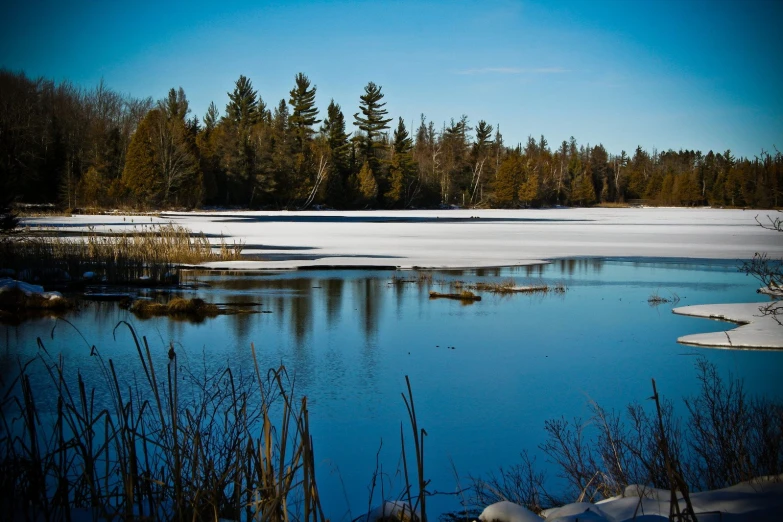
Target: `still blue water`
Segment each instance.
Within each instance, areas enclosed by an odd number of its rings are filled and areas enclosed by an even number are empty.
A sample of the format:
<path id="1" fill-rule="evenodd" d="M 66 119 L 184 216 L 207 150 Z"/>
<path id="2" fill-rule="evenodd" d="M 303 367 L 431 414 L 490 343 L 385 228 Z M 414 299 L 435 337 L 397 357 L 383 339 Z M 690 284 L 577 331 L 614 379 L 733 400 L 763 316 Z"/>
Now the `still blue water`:
<path id="1" fill-rule="evenodd" d="M 394 475 L 400 456 L 399 429 L 408 416 L 401 398 L 407 374 L 412 382 L 419 423 L 427 432 L 426 476 L 433 480 L 429 491 L 454 492 L 459 481 L 465 487 L 467 474 L 480 475 L 517 462 L 520 451 L 528 448 L 546 466 L 536 447 L 544 441 L 543 420 L 559 416 L 588 418 L 591 399 L 606 408 L 619 410 L 632 401 L 644 402 L 652 393 L 650 379 L 655 378 L 661 395 L 678 400 L 697 391 L 694 364 L 699 355 L 716 364 L 723 375 L 743 379 L 747 392 L 783 400 L 783 352 L 718 350 L 677 345 L 677 336 L 730 328 L 727 323 L 673 315 L 671 302 L 653 307 L 647 302 L 651 294 L 681 299 L 676 306 L 711 303 L 761 301 L 756 281 L 737 272 L 737 262 L 614 259 L 606 260 L 580 259 L 533 267 L 433 272 L 431 283 L 394 282 L 392 278 L 417 279 L 419 272 L 361 271 L 297 271 L 249 274 L 195 273 L 188 278 L 210 285 L 181 292 L 186 297 L 201 297 L 214 303 L 261 303 L 256 308 L 269 313 L 223 316 L 195 324 L 160 318 L 141 320 L 112 303 L 92 303 L 66 317 L 76 328 L 54 319 L 40 319 L 2 328 L 2 372 L 11 375 L 16 358 L 25 359 L 37 353 L 36 337 L 41 337 L 51 355 L 62 354 L 68 367 L 78 370 L 100 389 L 104 384 L 89 350 L 92 344 L 126 372 L 140 371 L 128 329 L 113 329 L 123 319 L 147 337 L 162 365 L 171 341 L 187 363 L 252 371 L 250 343 L 254 343 L 263 368 L 284 364 L 296 377 L 298 392 L 308 396 L 323 505 L 333 521 L 357 516 L 367 507 L 369 487 L 381 439 L 383 472 Z M 429 297 L 429 290 L 448 291 L 450 282 L 499 282 L 513 279 L 517 284 L 566 283 L 565 294 L 501 295 L 481 291 L 482 301 L 470 304 Z M 432 514 L 456 508 L 459 497 L 443 495 L 427 501 Z M 398 479 L 385 490 L 400 491 Z"/>

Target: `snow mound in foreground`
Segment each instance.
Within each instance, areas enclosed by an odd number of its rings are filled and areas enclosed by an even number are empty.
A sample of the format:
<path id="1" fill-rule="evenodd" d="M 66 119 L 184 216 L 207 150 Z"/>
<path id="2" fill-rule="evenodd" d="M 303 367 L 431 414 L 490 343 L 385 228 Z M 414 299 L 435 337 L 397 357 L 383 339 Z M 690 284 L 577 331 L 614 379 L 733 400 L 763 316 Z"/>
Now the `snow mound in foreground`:
<path id="1" fill-rule="evenodd" d="M 8 292 L 21 292 L 27 297 L 38 297 L 47 300 L 52 300 L 63 299 L 62 293 L 54 291 L 50 292 L 45 292 L 43 287 L 8 278 L 2 278 L 0 281 L 0 294 Z"/>
<path id="2" fill-rule="evenodd" d="M 501 501 L 485 508 L 480 515 L 478 519 L 484 522 L 541 522 L 542 518 L 529 510 L 521 506 L 509 501 Z"/>
<path id="3" fill-rule="evenodd" d="M 586 502 L 577 502 L 557 508 L 546 510 L 543 514 L 547 520 L 558 521 L 562 522 L 579 520 L 600 522 L 609 521 L 609 519 L 597 505 Z"/>
<path id="4" fill-rule="evenodd" d="M 414 512 L 413 508 L 407 502 L 401 501 L 386 501 L 380 506 L 375 507 L 369 514 L 366 520 L 373 522 L 384 520 L 395 520 L 405 522 L 421 520 L 419 511 Z M 359 518 L 364 520 L 364 517 Z"/>

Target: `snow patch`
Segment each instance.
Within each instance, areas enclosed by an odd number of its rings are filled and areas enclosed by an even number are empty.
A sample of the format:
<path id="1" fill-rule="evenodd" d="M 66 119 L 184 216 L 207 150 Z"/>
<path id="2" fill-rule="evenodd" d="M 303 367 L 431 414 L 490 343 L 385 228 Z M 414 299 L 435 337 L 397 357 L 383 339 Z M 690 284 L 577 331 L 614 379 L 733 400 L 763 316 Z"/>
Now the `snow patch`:
<path id="1" fill-rule="evenodd" d="M 61 293 L 56 291 L 46 292 L 42 286 L 28 283 L 8 278 L 0 278 L 0 294 L 3 293 L 15 290 L 22 292 L 27 297 L 37 296 L 46 300 L 53 300 L 62 299 L 63 297 Z"/>
<path id="2" fill-rule="evenodd" d="M 765 306 L 769 306 L 771 302 L 747 303 L 696 305 L 676 308 L 672 309 L 675 314 L 721 320 L 741 324 L 732 330 L 688 335 L 678 338 L 678 343 L 690 345 L 722 348 L 777 349 L 783 349 L 783 327 L 776 321 L 774 316 L 762 313 Z"/>
<path id="3" fill-rule="evenodd" d="M 416 521 L 420 520 L 420 513 L 418 510 L 414 513 L 413 509 L 407 502 L 401 501 L 386 501 L 380 506 L 375 507 L 368 515 L 367 520 L 373 522 L 391 518 L 401 521 Z M 364 517 L 360 517 L 362 520 Z"/>
<path id="4" fill-rule="evenodd" d="M 541 522 L 542 518 L 524 507 L 509 501 L 501 501 L 485 508 L 479 516 L 479 520 L 483 522 Z"/>

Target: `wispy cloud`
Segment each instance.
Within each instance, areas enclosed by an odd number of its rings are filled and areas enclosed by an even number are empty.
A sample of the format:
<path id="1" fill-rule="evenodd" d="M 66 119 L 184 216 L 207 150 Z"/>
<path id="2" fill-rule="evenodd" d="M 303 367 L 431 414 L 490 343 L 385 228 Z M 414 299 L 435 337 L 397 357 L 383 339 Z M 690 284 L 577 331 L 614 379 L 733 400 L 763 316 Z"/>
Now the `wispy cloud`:
<path id="1" fill-rule="evenodd" d="M 476 68 L 457 71 L 457 74 L 464 75 L 502 74 L 557 74 L 569 72 L 568 70 L 561 67 L 528 68 L 509 67 L 488 67 L 484 68 Z"/>

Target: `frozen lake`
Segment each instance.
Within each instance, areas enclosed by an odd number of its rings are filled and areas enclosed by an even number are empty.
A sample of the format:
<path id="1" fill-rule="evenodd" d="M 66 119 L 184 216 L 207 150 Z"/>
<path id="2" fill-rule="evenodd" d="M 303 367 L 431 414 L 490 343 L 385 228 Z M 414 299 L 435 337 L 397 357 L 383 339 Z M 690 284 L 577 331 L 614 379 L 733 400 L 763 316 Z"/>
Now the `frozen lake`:
<path id="1" fill-rule="evenodd" d="M 750 258 L 756 252 L 766 252 L 773 258 L 783 258 L 783 234 L 761 228 L 755 219 L 765 223 L 781 214 L 772 211 L 671 208 L 555 208 L 518 210 L 448 210 L 339 212 L 335 211 L 285 212 L 216 211 L 183 213 L 164 213 L 152 216 L 94 215 L 30 218 L 23 220 L 29 226 L 53 226 L 70 230 L 125 231 L 156 223 L 175 223 L 206 234 L 217 244 L 222 236 L 229 243 L 237 241 L 245 245 L 244 253 L 253 259 L 212 265 L 235 269 L 263 269 L 335 266 L 366 266 L 450 268 L 527 265 L 554 258 L 589 257 L 669 257 L 736 260 Z"/>
<path id="2" fill-rule="evenodd" d="M 543 421 L 557 417 L 589 416 L 590 399 L 609 409 L 621 409 L 631 401 L 644 402 L 651 394 L 650 378 L 655 378 L 662 395 L 677 400 L 696 391 L 694 363 L 701 356 L 716 364 L 722 374 L 742 378 L 749 392 L 783 400 L 783 352 L 718 350 L 677 345 L 679 335 L 728 329 L 728 324 L 671 314 L 672 303 L 650 306 L 650 294 L 681 298 L 677 306 L 713 303 L 759 301 L 756 281 L 737 272 L 736 260 L 705 260 L 616 258 L 562 260 L 548 265 L 432 272 L 432 284 L 396 283 L 392 277 L 417 278 L 418 271 L 360 270 L 309 270 L 255 273 L 196 273 L 189 276 L 210 285 L 182 294 L 215 302 L 260 302 L 265 314 L 221 316 L 196 325 L 162 318 L 141 321 L 112 303 L 94 303 L 67 317 L 81 333 L 62 323 L 47 318 L 2 328 L 2 372 L 7 378 L 17 357 L 26 358 L 37 354 L 36 337 L 41 337 L 52 355 L 63 353 L 68 368 L 79 369 L 89 382 L 104 386 L 89 346 L 94 344 L 131 376 L 138 363 L 128 330 L 120 329 L 115 340 L 111 333 L 118 321 L 127 320 L 148 338 L 161 364 L 166 364 L 169 341 L 174 342 L 184 364 L 251 370 L 249 344 L 254 342 L 264 368 L 285 364 L 296 377 L 298 392 L 308 396 L 323 505 L 332 520 L 350 520 L 367 508 L 368 489 L 381 439 L 383 471 L 393 475 L 399 462 L 399 424 L 407 417 L 401 397 L 407 374 L 412 382 L 420 426 L 428 430 L 426 471 L 433 491 L 454 492 L 457 486 L 451 461 L 462 479 L 516 463 L 523 448 L 538 455 L 537 447 L 544 439 Z M 497 282 L 512 279 L 518 284 L 565 282 L 566 294 L 530 295 L 499 295 L 481 292 L 482 301 L 471 304 L 429 298 L 428 290 L 448 288 L 448 281 Z M 457 507 L 456 496 L 437 496 L 427 501 L 431 516 Z M 385 491 L 400 491 L 398 480 Z M 755 231 L 750 224 L 728 225 Z"/>

